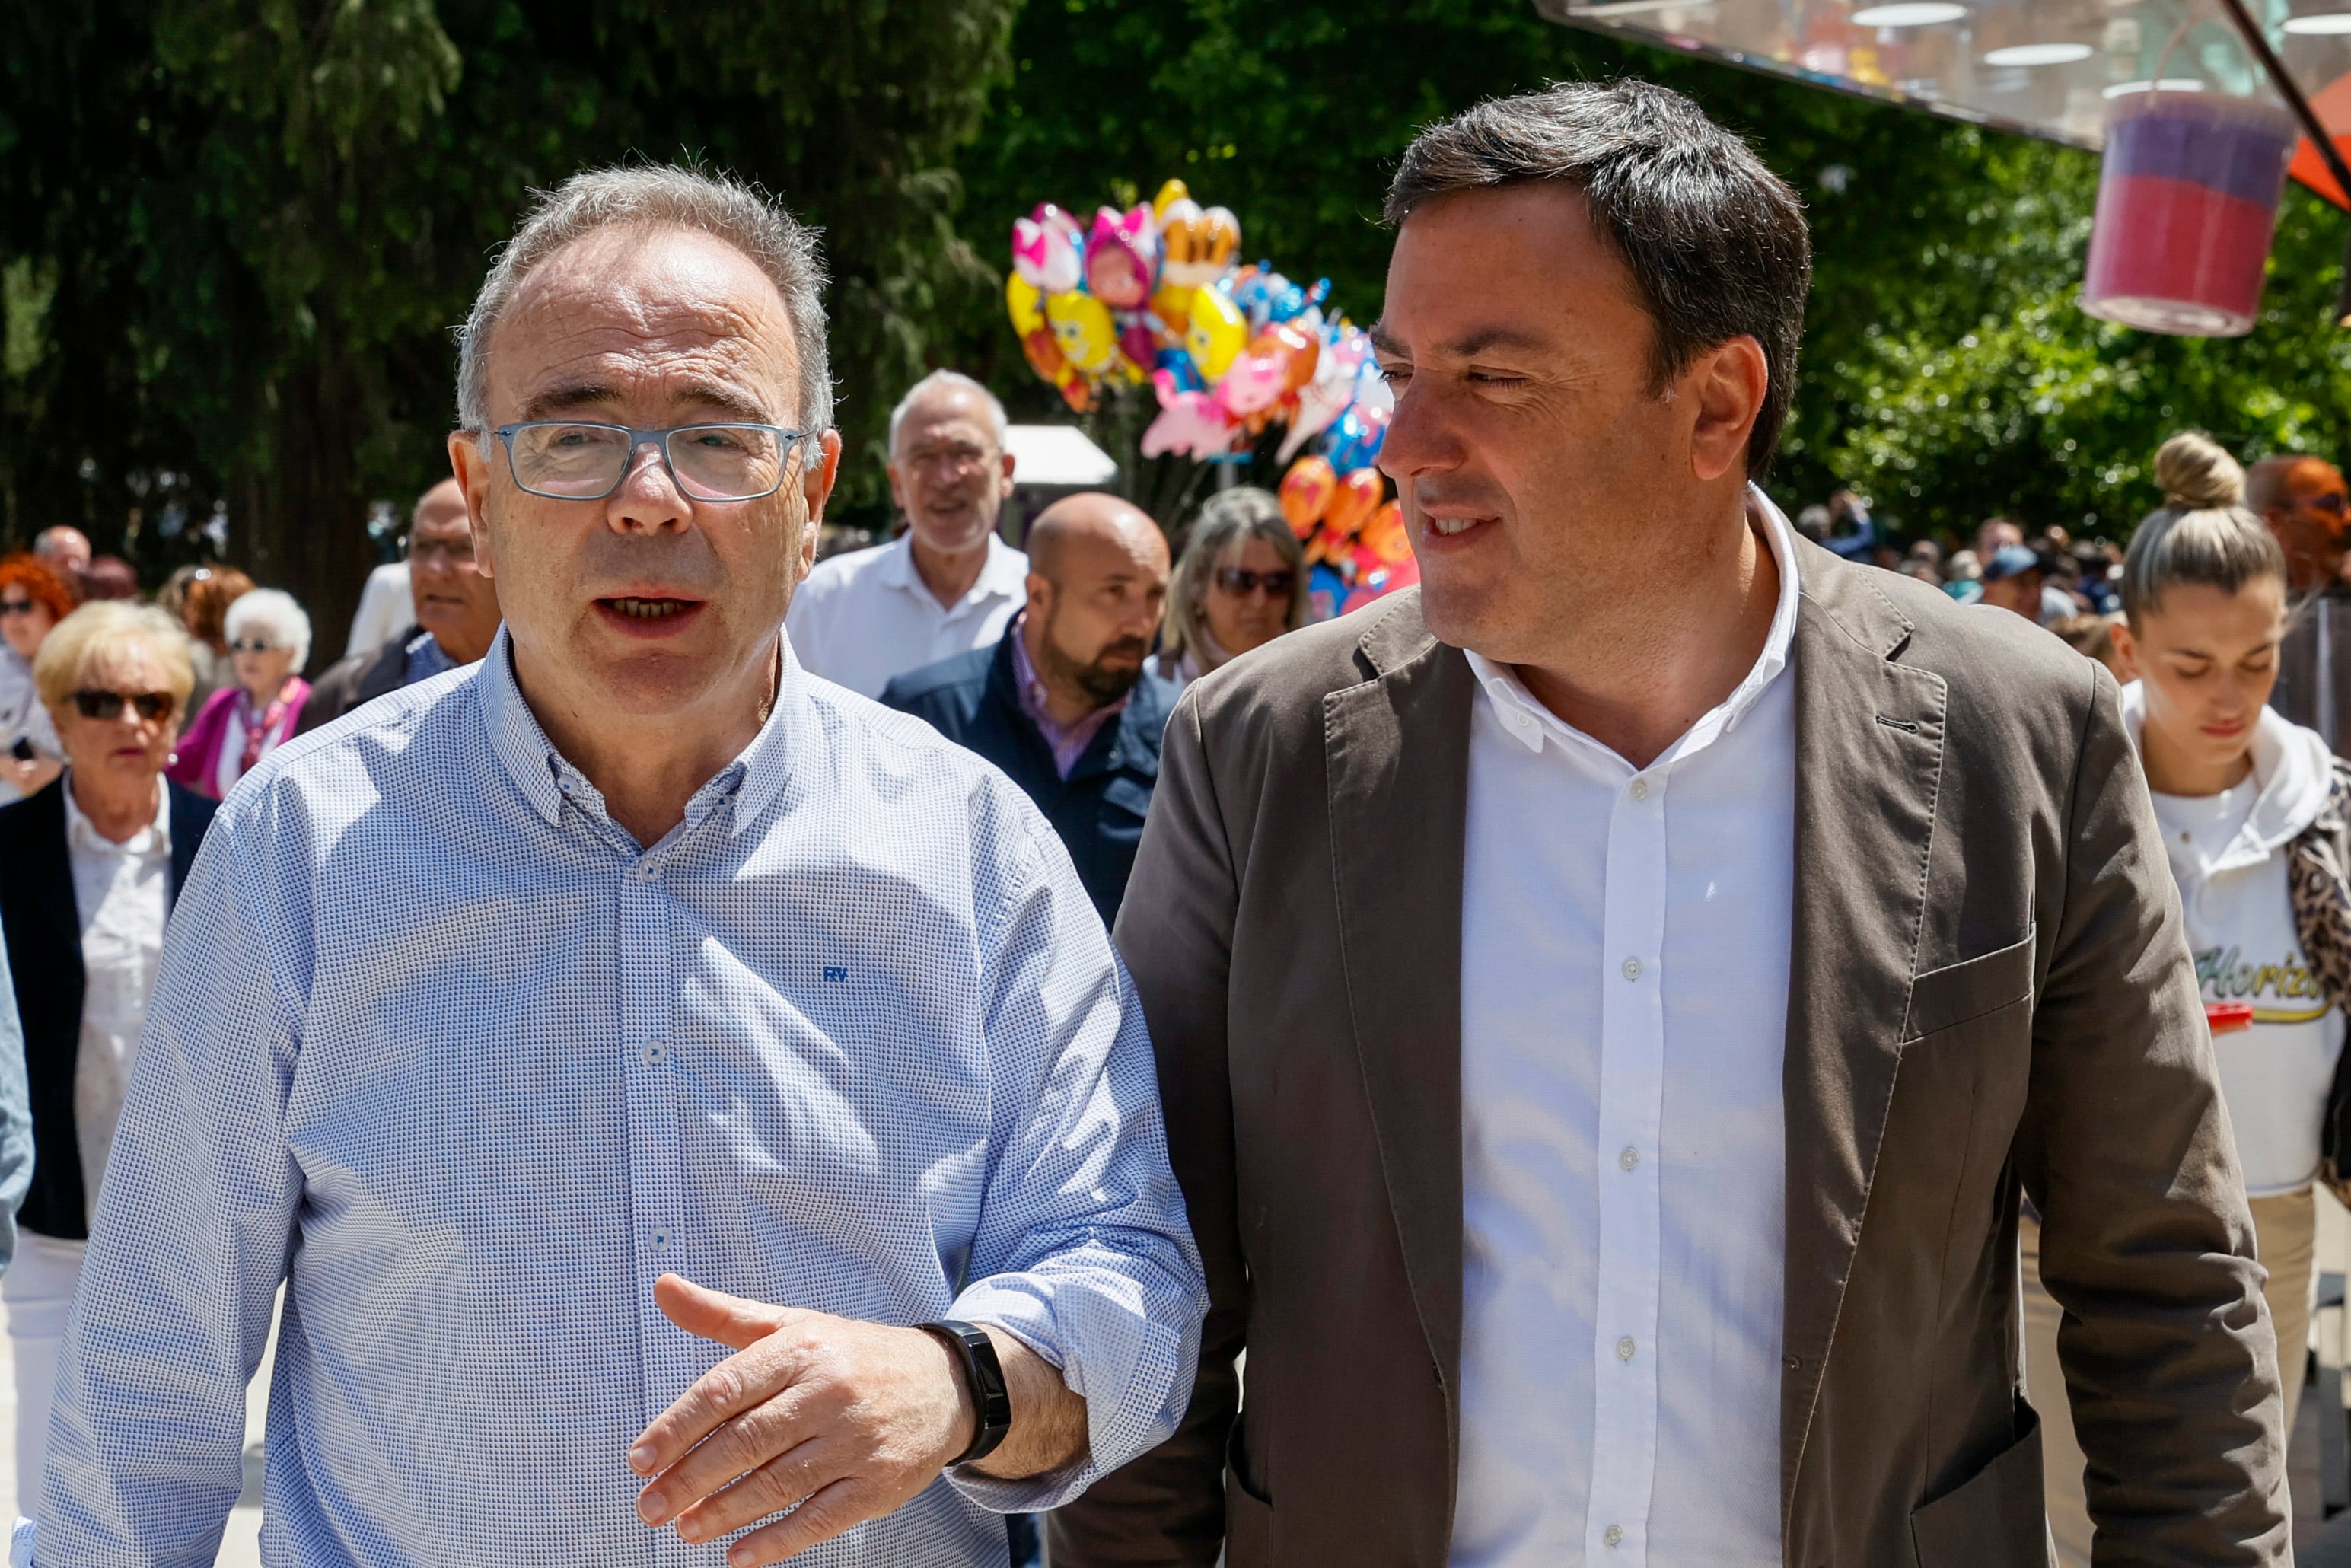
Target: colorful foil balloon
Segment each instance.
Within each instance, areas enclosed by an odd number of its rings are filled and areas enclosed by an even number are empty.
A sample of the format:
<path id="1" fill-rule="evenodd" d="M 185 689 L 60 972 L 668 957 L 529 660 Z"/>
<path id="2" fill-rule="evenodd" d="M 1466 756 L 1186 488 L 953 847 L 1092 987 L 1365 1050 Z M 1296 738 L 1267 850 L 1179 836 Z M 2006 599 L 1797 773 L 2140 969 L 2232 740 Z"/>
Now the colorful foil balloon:
<path id="1" fill-rule="evenodd" d="M 1111 369 L 1119 352 L 1115 323 L 1102 301 L 1092 296 L 1075 292 L 1050 294 L 1046 301 L 1046 315 L 1064 357 L 1073 368 L 1083 373 L 1097 374 Z"/>
<path id="2" fill-rule="evenodd" d="M 1139 205 L 1122 214 L 1108 207 L 1099 208 L 1086 245 L 1084 277 L 1088 291 L 1113 310 L 1137 310 L 1151 298 L 1159 269 L 1160 241 L 1157 227 L 1149 207 Z"/>
<path id="3" fill-rule="evenodd" d="M 1205 381 L 1213 383 L 1220 380 L 1244 349 L 1249 337 L 1246 320 L 1231 298 L 1214 287 L 1205 287 L 1195 289 L 1186 336 L 1186 346 Z"/>
<path id="4" fill-rule="evenodd" d="M 1280 482 L 1278 497 L 1286 521 L 1301 542 L 1312 537 L 1337 486 L 1338 476 L 1328 460 L 1317 455 L 1304 456 L 1290 465 Z"/>

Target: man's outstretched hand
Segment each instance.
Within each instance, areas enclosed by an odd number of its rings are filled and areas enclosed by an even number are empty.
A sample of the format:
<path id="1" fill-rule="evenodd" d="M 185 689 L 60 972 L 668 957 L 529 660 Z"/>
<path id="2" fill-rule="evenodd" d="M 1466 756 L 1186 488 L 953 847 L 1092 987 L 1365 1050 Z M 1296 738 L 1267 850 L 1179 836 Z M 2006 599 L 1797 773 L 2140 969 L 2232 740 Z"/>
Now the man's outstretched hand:
<path id="1" fill-rule="evenodd" d="M 702 1376 L 645 1429 L 629 1453 L 630 1467 L 649 1479 L 637 1505 L 647 1525 L 672 1523 L 686 1542 L 709 1542 L 788 1509 L 792 1512 L 737 1542 L 727 1555 L 731 1568 L 773 1564 L 864 1521 L 892 1512 L 926 1488 L 973 1437 L 977 1418 L 958 1361 L 933 1333 L 750 1301 L 667 1275 L 655 1283 L 655 1303 L 678 1326 L 737 1351 Z M 1013 1397 L 1013 1435 L 977 1469 L 1006 1479 L 1042 1473 L 1074 1459 L 1086 1437 L 1084 1406 L 1062 1383 L 1058 1371 L 1009 1334 L 989 1328 Z"/>

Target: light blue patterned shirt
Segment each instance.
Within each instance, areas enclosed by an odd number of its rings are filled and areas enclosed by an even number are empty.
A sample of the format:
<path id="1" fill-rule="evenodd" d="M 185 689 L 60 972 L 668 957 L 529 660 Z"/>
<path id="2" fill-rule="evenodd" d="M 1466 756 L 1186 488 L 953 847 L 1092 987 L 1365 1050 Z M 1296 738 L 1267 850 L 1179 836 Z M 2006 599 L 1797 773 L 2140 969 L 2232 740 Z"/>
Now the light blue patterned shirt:
<path id="1" fill-rule="evenodd" d="M 1089 1409 L 1091 1451 L 1069 1470 L 1018 1484 L 958 1474 L 796 1563 L 894 1568 L 1004 1563 L 1003 1511 L 1050 1507 L 1171 1432 L 1191 1388 L 1205 1286 L 1165 1153 L 1149 1044 L 1133 988 L 1050 828 L 1009 780 L 922 724 L 787 666 L 774 715 L 744 754 L 695 796 L 679 828 L 642 852 L 549 743 L 517 692 L 503 632 L 487 660 L 396 693 L 272 754 L 230 795 L 180 900 L 103 1192 L 61 1374 L 34 1559 L 40 1564 L 210 1565 L 239 1483 L 243 1400 L 281 1279 L 287 1288 L 269 1408 L 263 1558 L 273 1564 L 722 1564 L 724 1542 L 690 1547 L 637 1522 L 625 1449 L 644 1424 L 727 1352 L 671 1325 L 651 1297 L 664 1270 L 758 1300 L 902 1325 L 951 1315 L 1003 1326 L 1057 1365 Z"/>

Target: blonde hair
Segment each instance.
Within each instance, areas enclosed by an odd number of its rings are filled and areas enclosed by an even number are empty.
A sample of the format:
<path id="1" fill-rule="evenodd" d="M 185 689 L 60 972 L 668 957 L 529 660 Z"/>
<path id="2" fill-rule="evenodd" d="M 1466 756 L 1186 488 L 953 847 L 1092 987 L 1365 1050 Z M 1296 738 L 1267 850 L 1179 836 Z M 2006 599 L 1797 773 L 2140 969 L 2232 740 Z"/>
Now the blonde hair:
<path id="1" fill-rule="evenodd" d="M 2165 504 L 2142 520 L 2125 558 L 2121 594 L 2127 619 L 2136 627 L 2144 612 L 2158 607 L 2163 592 L 2178 585 L 2208 585 L 2233 594 L 2256 579 L 2273 577 L 2283 583 L 2288 573 L 2283 550 L 2262 520 L 2244 506 L 2245 471 L 2223 448 L 2201 433 L 2185 432 L 2168 439 L 2156 456 L 2156 473 Z"/>
<path id="2" fill-rule="evenodd" d="M 162 610 L 122 601 L 99 601 L 84 604 L 57 624 L 43 642 L 32 665 L 38 697 L 62 728 L 75 694 L 132 645 L 142 645 L 154 654 L 163 670 L 165 687 L 173 698 L 175 721 L 184 708 L 194 681 L 189 638 L 173 618 Z"/>

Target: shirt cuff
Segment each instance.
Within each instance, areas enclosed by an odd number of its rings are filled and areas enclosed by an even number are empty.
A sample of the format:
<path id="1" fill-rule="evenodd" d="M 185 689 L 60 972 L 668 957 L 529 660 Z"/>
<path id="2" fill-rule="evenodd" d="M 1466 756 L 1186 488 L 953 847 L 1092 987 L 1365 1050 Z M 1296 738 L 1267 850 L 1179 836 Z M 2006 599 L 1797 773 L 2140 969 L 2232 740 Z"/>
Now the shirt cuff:
<path id="1" fill-rule="evenodd" d="M 1120 1308 L 1078 1281 L 1028 1274 L 1008 1274 L 974 1282 L 957 1297 L 950 1316 L 1008 1333 L 1061 1373 L 1066 1385 L 1087 1405 L 1088 1441 L 1084 1450 L 1065 1467 L 1014 1481 L 989 1477 L 967 1469 L 947 1470 L 946 1478 L 959 1493 L 983 1507 L 1002 1513 L 1045 1511 L 1072 1500 L 1104 1474 L 1165 1439 L 1176 1427 L 1168 1398 L 1181 1371 L 1188 1394 L 1190 1360 L 1177 1338 L 1132 1307 Z M 1075 1307 L 1085 1337 L 1082 1346 L 1072 1344 L 1068 1318 Z M 1077 1296 L 1079 1301 L 1056 1301 L 1057 1295 Z"/>
<path id="2" fill-rule="evenodd" d="M 9 1568 L 33 1568 L 33 1555 L 37 1526 L 32 1519 L 18 1514 L 14 1524 L 8 1558 Z"/>

